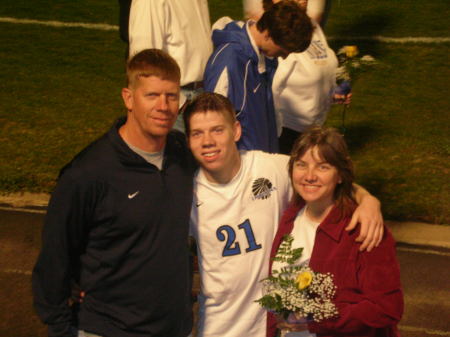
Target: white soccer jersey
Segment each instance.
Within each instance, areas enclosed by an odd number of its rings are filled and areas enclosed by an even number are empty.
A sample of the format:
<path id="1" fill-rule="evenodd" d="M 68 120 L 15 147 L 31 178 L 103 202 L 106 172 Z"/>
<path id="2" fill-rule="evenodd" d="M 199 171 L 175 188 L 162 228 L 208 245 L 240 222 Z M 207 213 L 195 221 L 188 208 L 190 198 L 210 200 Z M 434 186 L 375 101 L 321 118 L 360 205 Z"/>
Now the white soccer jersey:
<path id="1" fill-rule="evenodd" d="M 268 276 L 268 270 L 270 251 L 280 218 L 291 195 L 291 187 L 288 175 L 288 156 L 266 153 L 259 151 L 241 151 L 241 167 L 237 175 L 227 184 L 215 184 L 208 181 L 201 170 L 197 173 L 195 184 L 195 193 L 191 216 L 191 233 L 197 241 L 201 284 L 199 324 L 198 337 L 240 337 L 245 336 L 266 337 L 266 312 L 255 301 L 263 295 L 260 280 Z"/>

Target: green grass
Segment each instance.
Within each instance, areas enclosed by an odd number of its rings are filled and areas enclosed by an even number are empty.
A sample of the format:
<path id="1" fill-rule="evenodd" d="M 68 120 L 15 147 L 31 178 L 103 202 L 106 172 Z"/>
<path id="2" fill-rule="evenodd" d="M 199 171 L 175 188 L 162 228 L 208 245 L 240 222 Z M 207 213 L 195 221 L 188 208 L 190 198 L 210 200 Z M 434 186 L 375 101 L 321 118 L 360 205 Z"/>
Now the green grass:
<path id="1" fill-rule="evenodd" d="M 448 0 L 433 0 L 429 1 L 413 0 L 333 0 L 332 6 L 326 29 L 327 34 L 331 36 L 364 36 L 379 35 L 395 37 L 414 36 L 449 36 L 450 28 L 450 24 L 448 19 L 450 12 L 450 6 Z"/>
<path id="2" fill-rule="evenodd" d="M 3 65 L 0 71 L 1 78 L 8 79 L 1 81 L 0 99 L 2 103 L 2 110 L 0 114 L 2 151 L 2 167 L 0 171 L 0 188 L 7 191 L 22 190 L 47 191 L 52 188 L 58 168 L 73 157 L 75 153 L 95 138 L 112 123 L 115 117 L 124 113 L 120 96 L 120 88 L 123 81 L 123 46 L 117 38 L 116 32 L 83 31 L 68 28 L 54 29 L 49 27 L 2 24 L 4 29 L 0 34 L 6 48 L 0 50 L 0 57 Z"/>
<path id="3" fill-rule="evenodd" d="M 11 17 L 24 19 L 47 20 L 56 20 L 66 22 L 85 22 L 104 23 L 118 25 L 118 2 L 109 0 L 79 0 L 75 1 L 69 0 L 58 0 L 57 2 L 49 0 L 37 0 L 33 1 L 25 0 L 17 0 L 15 1 L 9 1 L 1 6 L 0 11 L 0 17 Z M 229 16 L 236 19 L 242 19 L 242 0 L 209 0 L 208 2 L 210 9 L 210 17 L 212 23 L 219 18 L 223 16 Z"/>
<path id="4" fill-rule="evenodd" d="M 56 20 L 66 22 L 86 22 L 101 23 L 118 24 L 118 2 L 109 0 L 79 0 L 75 1 L 69 0 L 60 0 L 56 1 L 48 0 L 37 0 L 33 1 L 25 0 L 17 0 L 4 2 L 0 9 L 0 16 L 7 17 L 11 17 L 24 19 L 47 20 Z"/>
<path id="5" fill-rule="evenodd" d="M 49 192 L 54 186 L 59 169 L 84 147 L 108 129 L 114 119 L 125 112 L 120 97 L 120 90 L 124 82 L 124 45 L 120 40 L 116 31 L 99 31 L 80 28 L 58 28 L 36 25 L 23 25 L 0 23 L 0 37 L 2 42 L 0 76 L 0 139 L 2 146 L 0 153 L 0 192 L 28 191 Z M 426 221 L 436 223 L 450 223 L 449 155 L 450 149 L 448 114 L 449 106 L 447 83 L 450 74 L 448 58 L 450 44 L 389 44 L 368 42 L 357 42 L 361 51 L 375 56 L 379 64 L 361 75 L 354 85 L 354 98 L 346 118 L 346 135 L 356 167 L 357 181 L 382 200 L 385 217 L 391 219 Z M 427 1 L 397 0 L 364 1 L 364 5 L 358 0 L 334 0 L 327 28 L 327 34 L 334 37 L 356 37 L 378 35 L 397 37 L 416 36 L 450 36 L 448 1 L 436 0 Z M 0 7 L 0 16 L 45 20 L 118 24 L 118 5 L 116 1 L 97 0 L 61 1 L 56 2 L 43 0 L 30 1 L 18 0 Z M 210 0 L 211 22 L 225 15 L 240 19 L 242 15 L 241 0 Z M 326 124 L 341 127 L 341 107 L 334 107 Z M 351 40 L 332 40 L 331 45 L 336 49 L 346 43 L 356 43 Z"/>
<path id="6" fill-rule="evenodd" d="M 384 45 L 383 54 L 377 57 L 380 64 L 362 75 L 356 82 L 354 88 L 354 100 L 347 113 L 346 122 L 346 137 L 355 163 L 358 182 L 381 198 L 384 211 L 391 219 L 403 219 L 429 221 L 440 223 L 448 222 L 450 215 L 448 205 L 450 194 L 448 161 L 450 149 L 448 114 L 448 89 L 444 84 L 450 73 L 448 66 L 443 60 L 435 62 L 450 52 L 450 44 L 432 48 L 424 48 L 420 46 Z M 328 124 L 341 127 L 341 107 L 333 109 Z M 415 58 L 409 58 L 412 53 Z"/>

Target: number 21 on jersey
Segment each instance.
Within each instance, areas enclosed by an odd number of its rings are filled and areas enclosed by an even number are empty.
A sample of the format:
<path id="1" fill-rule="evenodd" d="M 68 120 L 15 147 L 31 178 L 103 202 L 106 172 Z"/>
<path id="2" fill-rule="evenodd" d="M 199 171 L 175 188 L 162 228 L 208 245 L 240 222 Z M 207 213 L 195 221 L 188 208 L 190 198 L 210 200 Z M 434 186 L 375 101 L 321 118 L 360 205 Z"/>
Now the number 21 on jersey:
<path id="1" fill-rule="evenodd" d="M 241 254 L 241 250 L 240 243 L 236 241 L 236 233 L 234 229 L 228 225 L 222 225 L 217 229 L 216 234 L 217 238 L 221 241 L 225 241 L 225 245 L 221 256 L 231 256 Z M 238 225 L 239 230 L 243 230 L 245 234 L 247 241 L 248 246 L 244 251 L 249 252 L 260 249 L 262 248 L 261 244 L 257 244 L 254 235 L 249 219 L 246 219 L 244 222 Z"/>

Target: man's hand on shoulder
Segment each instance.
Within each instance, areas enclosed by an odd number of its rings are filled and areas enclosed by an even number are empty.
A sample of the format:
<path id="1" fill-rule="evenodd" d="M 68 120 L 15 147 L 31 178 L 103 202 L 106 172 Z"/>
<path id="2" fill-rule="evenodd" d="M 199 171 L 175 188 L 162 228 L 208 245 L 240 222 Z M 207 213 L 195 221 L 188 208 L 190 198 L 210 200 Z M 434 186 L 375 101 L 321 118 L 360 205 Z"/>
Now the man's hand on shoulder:
<path id="1" fill-rule="evenodd" d="M 366 250 L 370 252 L 373 248 L 378 246 L 382 239 L 384 233 L 383 218 L 381 211 L 381 205 L 378 199 L 371 195 L 367 191 L 363 190 L 364 193 L 358 198 L 356 196 L 359 205 L 354 212 L 351 220 L 349 224 L 345 229 L 348 231 L 353 230 L 359 222 L 360 226 L 360 233 L 356 240 L 357 242 L 361 242 L 360 251 Z M 362 187 L 358 186 L 356 194 L 358 194 L 358 189 Z"/>

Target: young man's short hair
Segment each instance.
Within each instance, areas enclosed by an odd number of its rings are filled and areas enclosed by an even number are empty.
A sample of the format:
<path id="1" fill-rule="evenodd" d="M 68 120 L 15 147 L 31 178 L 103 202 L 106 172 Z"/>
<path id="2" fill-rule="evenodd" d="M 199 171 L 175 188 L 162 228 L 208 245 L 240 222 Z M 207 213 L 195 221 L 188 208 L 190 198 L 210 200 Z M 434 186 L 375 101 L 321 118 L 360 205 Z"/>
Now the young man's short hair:
<path id="1" fill-rule="evenodd" d="M 236 121 L 236 113 L 232 104 L 229 99 L 222 95 L 217 93 L 208 92 L 204 92 L 195 97 L 192 101 L 188 102 L 183 112 L 183 117 L 185 128 L 186 134 L 189 135 L 190 131 L 190 126 L 189 124 L 191 116 L 197 113 L 205 113 L 209 111 L 217 112 L 223 115 L 228 122 L 233 125 Z"/>
<path id="2" fill-rule="evenodd" d="M 168 80 L 180 83 L 181 72 L 177 62 L 167 53 L 158 49 L 145 49 L 135 55 L 128 60 L 126 72 L 127 74 L 127 87 L 134 87 L 140 77 L 146 77 L 155 76 L 165 80 Z"/>
<path id="3" fill-rule="evenodd" d="M 270 6 L 264 13 L 257 23 L 257 29 L 261 32 L 267 30 L 270 37 L 275 44 L 290 52 L 302 52 L 308 48 L 311 42 L 313 31 L 314 29 L 311 20 L 306 13 L 306 11 L 296 2 L 292 0 L 284 0 Z"/>

